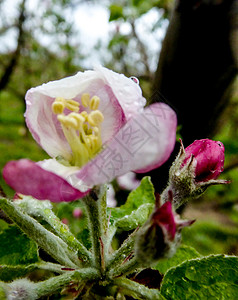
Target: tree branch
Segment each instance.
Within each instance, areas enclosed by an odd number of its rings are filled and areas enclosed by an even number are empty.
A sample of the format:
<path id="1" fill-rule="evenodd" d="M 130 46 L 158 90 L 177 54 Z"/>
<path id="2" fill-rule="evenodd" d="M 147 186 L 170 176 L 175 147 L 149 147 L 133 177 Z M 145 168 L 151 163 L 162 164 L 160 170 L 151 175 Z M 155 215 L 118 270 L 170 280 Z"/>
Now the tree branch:
<path id="1" fill-rule="evenodd" d="M 18 24 L 18 36 L 17 47 L 12 56 L 7 66 L 6 67 L 2 77 L 1 76 L 0 83 L 0 91 L 4 89 L 7 85 L 14 70 L 17 64 L 20 54 L 21 49 L 24 44 L 24 30 L 23 28 L 25 20 L 25 6 L 26 0 L 23 0 L 20 6 L 20 10 Z"/>

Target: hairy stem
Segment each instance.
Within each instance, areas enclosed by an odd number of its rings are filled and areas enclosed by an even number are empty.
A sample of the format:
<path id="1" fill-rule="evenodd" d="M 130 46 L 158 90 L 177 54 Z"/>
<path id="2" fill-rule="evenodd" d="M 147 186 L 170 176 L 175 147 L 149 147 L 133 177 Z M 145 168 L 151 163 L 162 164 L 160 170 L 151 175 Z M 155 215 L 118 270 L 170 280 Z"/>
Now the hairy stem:
<path id="1" fill-rule="evenodd" d="M 124 295 L 127 295 L 135 298 L 136 299 L 140 299 L 157 300 L 161 299 L 159 293 L 159 291 L 154 289 L 150 289 L 145 286 L 138 283 L 130 280 L 126 278 L 117 278 L 119 279 L 115 279 L 114 282 L 122 291 Z"/>
<path id="2" fill-rule="evenodd" d="M 36 295 L 36 299 L 40 298 L 40 297 L 52 294 L 60 290 L 64 287 L 65 287 L 71 283 L 79 283 L 82 281 L 94 280 L 98 278 L 99 276 L 98 272 L 96 269 L 90 268 L 85 268 L 79 271 L 70 271 L 62 275 L 57 276 L 49 279 L 45 281 L 34 284 L 34 288 Z"/>
<path id="3" fill-rule="evenodd" d="M 107 223 L 106 222 L 106 200 L 105 193 L 106 191 L 104 185 L 99 189 L 94 189 L 90 194 L 83 198 L 84 203 L 86 207 L 88 217 L 89 225 L 89 229 L 91 234 L 92 246 L 92 250 L 94 258 L 94 265 L 97 269 L 102 271 L 102 267 L 104 264 L 103 241 L 103 237 L 105 233 Z"/>
<path id="4" fill-rule="evenodd" d="M 74 252 L 69 249 L 67 244 L 62 240 L 51 232 L 46 229 L 39 223 L 36 220 L 25 213 L 16 205 L 10 201 L 4 198 L 0 199 L 0 206 L 10 218 L 26 235 L 32 239 L 43 249 L 57 261 L 64 266 L 75 268 L 79 267 L 79 261 L 77 256 Z"/>

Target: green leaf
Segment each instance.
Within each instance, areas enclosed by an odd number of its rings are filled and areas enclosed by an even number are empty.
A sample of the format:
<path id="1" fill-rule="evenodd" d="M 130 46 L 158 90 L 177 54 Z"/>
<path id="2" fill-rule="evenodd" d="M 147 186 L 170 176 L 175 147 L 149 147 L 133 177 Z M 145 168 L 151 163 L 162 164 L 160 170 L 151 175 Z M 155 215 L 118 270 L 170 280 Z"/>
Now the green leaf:
<path id="1" fill-rule="evenodd" d="M 212 255 L 207 257 L 189 260 L 176 267 L 171 269 L 166 273 L 161 285 L 161 294 L 167 299 L 179 300 L 184 299 L 211 299 L 215 300 L 222 299 L 236 300 L 238 293 L 238 257 L 221 255 Z"/>
<path id="2" fill-rule="evenodd" d="M 123 7 L 119 5 L 114 3 L 115 4 L 110 5 L 109 9 L 110 11 L 110 15 L 109 22 L 116 20 L 120 18 L 123 18 Z"/>
<path id="3" fill-rule="evenodd" d="M 14 203 L 4 198 L 0 199 L 0 206 L 11 219 L 11 220 L 15 222 L 20 229 L 30 238 L 34 240 L 37 244 L 57 261 L 63 265 L 73 268 L 75 268 L 79 263 L 78 257 L 77 257 L 76 253 L 72 251 L 64 241 L 54 234 L 46 229 L 39 223 L 34 219 L 25 213 Z"/>
<path id="4" fill-rule="evenodd" d="M 0 264 L 5 265 L 15 265 L 28 264 L 33 263 L 38 261 L 38 252 L 36 243 L 32 240 L 31 240 L 24 234 L 15 226 L 10 226 L 6 229 L 0 234 L 0 241 L 1 239 L 0 248 Z"/>
<path id="5" fill-rule="evenodd" d="M 155 204 L 154 188 L 152 183 L 150 179 L 150 177 L 144 177 L 141 181 L 141 183 L 139 187 L 138 187 L 130 193 L 125 204 L 119 207 L 109 209 L 111 210 L 111 217 L 115 219 L 121 218 L 126 215 L 131 214 L 132 211 L 137 209 L 142 205 L 148 203 Z"/>
<path id="6" fill-rule="evenodd" d="M 148 203 L 141 205 L 138 209 L 134 210 L 130 215 L 127 215 L 116 221 L 115 226 L 122 230 L 128 231 L 133 229 L 145 223 L 149 216 L 151 214 L 154 207 L 154 205 L 149 203 Z"/>
<path id="7" fill-rule="evenodd" d="M 25 234 L 22 233 L 18 227 L 12 225 L 7 228 L 1 232 L 0 237 L 1 242 L 0 245 L 0 280 L 6 281 L 10 281 L 16 278 L 24 276 L 37 268 L 32 264 L 39 261 L 38 254 L 38 249 L 36 243 L 28 238 Z"/>
<path id="8" fill-rule="evenodd" d="M 111 213 L 111 217 L 110 221 L 116 224 L 120 229 L 127 230 L 131 230 L 144 223 L 147 219 L 149 215 L 152 211 L 155 204 L 154 188 L 152 183 L 149 177 L 144 177 L 141 182 L 140 186 L 136 189 L 132 191 L 129 195 L 125 204 L 119 207 L 113 208 L 110 209 Z"/>
<path id="9" fill-rule="evenodd" d="M 159 273 L 165 274 L 167 270 L 168 270 L 173 267 L 180 265 L 184 261 L 200 257 L 200 255 L 194 248 L 184 245 L 183 245 L 179 247 L 173 257 L 161 260 L 154 268 L 155 269 L 159 271 L 161 272 Z"/>
<path id="10" fill-rule="evenodd" d="M 6 265 L 1 265 L 0 268 L 0 280 L 5 281 L 5 282 L 14 280 L 14 279 L 22 277 L 37 269 L 37 265 L 32 264 L 30 265 L 18 265 L 14 266 Z"/>

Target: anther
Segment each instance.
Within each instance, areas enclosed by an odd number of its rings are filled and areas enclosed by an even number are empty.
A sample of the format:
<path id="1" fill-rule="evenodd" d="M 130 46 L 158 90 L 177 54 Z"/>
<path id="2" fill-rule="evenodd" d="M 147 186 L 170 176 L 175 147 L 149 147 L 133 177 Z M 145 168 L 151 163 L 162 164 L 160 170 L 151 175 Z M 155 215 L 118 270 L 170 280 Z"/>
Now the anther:
<path id="1" fill-rule="evenodd" d="M 63 125 L 66 127 L 70 129 L 71 128 L 77 129 L 78 127 L 78 123 L 76 119 L 68 116 L 58 115 L 57 118 L 62 124 Z"/>
<path id="2" fill-rule="evenodd" d="M 100 98 L 97 96 L 93 96 L 90 101 L 90 102 L 89 106 L 91 110 L 97 110 L 99 106 L 100 102 Z"/>
<path id="3" fill-rule="evenodd" d="M 74 129 L 80 129 L 80 128 L 83 124 L 85 120 L 85 118 L 81 115 L 74 112 L 72 113 L 71 113 L 66 117 L 70 118 L 74 118 L 72 119 L 76 120 L 77 124 L 77 127 Z"/>
<path id="4" fill-rule="evenodd" d="M 98 137 L 99 131 L 98 127 L 93 127 L 93 131 L 96 137 L 97 135 Z"/>
<path id="5" fill-rule="evenodd" d="M 90 95 L 88 93 L 84 93 L 81 98 L 82 105 L 85 107 L 88 107 L 90 102 Z"/>
<path id="6" fill-rule="evenodd" d="M 83 117 L 84 117 L 85 120 L 87 120 L 88 115 L 86 111 L 83 111 L 79 114 Z"/>
<path id="7" fill-rule="evenodd" d="M 56 101 L 52 103 L 52 110 L 54 114 L 62 114 L 64 110 L 65 106 L 63 102 L 60 102 Z"/>
<path id="8" fill-rule="evenodd" d="M 67 108 L 72 111 L 74 112 L 78 112 L 79 110 L 79 103 L 77 101 L 73 100 L 66 100 L 66 105 L 65 103 L 66 108 Z"/>
<path id="9" fill-rule="evenodd" d="M 92 111 L 88 116 L 88 123 L 92 126 L 94 127 L 100 125 L 101 122 L 103 122 L 104 118 L 103 114 L 98 110 L 94 111 Z"/>

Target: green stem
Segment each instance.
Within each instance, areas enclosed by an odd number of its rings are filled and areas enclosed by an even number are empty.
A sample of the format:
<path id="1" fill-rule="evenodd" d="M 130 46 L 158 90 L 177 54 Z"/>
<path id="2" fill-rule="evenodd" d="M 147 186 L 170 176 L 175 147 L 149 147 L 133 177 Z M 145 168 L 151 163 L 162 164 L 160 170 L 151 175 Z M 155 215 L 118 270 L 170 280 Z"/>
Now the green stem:
<path id="1" fill-rule="evenodd" d="M 137 230 L 135 230 L 123 243 L 119 249 L 115 251 L 107 262 L 106 264 L 106 268 L 108 271 L 113 268 L 120 267 L 124 260 L 132 253 L 134 249 L 135 237 Z"/>
<path id="2" fill-rule="evenodd" d="M 117 277 L 124 275 L 131 274 L 129 273 L 135 272 L 135 270 L 141 267 L 141 264 L 137 261 L 135 257 L 130 260 L 119 266 L 119 267 L 117 266 L 111 270 L 110 269 L 109 276 L 110 278 L 114 278 Z"/>
<path id="3" fill-rule="evenodd" d="M 39 269 L 44 270 L 46 270 L 61 274 L 65 272 L 66 271 L 62 270 L 62 265 L 57 264 L 48 262 L 41 261 L 41 262 L 33 264 L 31 265 L 34 266 Z"/>
<path id="4" fill-rule="evenodd" d="M 94 265 L 97 269 L 102 271 L 102 267 L 104 264 L 104 254 L 102 257 L 103 244 L 106 222 L 106 207 L 105 200 L 106 202 L 105 191 L 105 187 L 103 186 L 98 190 L 94 189 L 91 194 L 83 198 L 84 203 L 86 207 L 89 223 L 89 227 L 91 235 L 92 245 L 92 250 L 94 257 Z"/>
<path id="5" fill-rule="evenodd" d="M 47 211 L 41 214 L 42 218 L 54 229 L 58 236 L 68 244 L 72 249 L 77 251 L 79 259 L 84 262 L 88 265 L 92 259 L 92 255 L 86 248 L 83 244 L 81 244 L 69 230 L 67 226 L 60 221 L 51 210 L 47 210 Z"/>
<path id="6" fill-rule="evenodd" d="M 79 271 L 69 271 L 62 275 L 57 276 L 49 279 L 45 281 L 34 284 L 34 289 L 36 296 L 35 300 L 36 299 L 40 298 L 40 297 L 49 295 L 61 290 L 64 286 L 65 287 L 71 283 L 80 283 L 80 281 L 85 281 L 98 279 L 99 278 L 99 274 L 97 270 L 92 268 L 85 268 Z"/>
<path id="7" fill-rule="evenodd" d="M 87 265 L 90 264 L 92 254 L 88 251 L 84 245 L 80 243 L 70 231 L 68 227 L 64 224 L 61 221 L 54 213 L 52 210 L 52 204 L 48 201 L 40 201 L 29 196 L 24 196 L 22 200 L 15 202 L 18 206 L 24 210 L 27 214 L 35 218 L 39 218 L 40 217 L 48 223 L 52 228 L 57 235 L 73 250 L 78 252 L 79 259 Z"/>
<path id="8" fill-rule="evenodd" d="M 10 218 L 26 235 L 32 239 L 43 249 L 57 261 L 64 266 L 74 268 L 78 268 L 79 262 L 77 255 L 69 249 L 67 244 L 57 236 L 52 233 L 46 229 L 39 223 L 33 218 L 21 211 L 19 207 L 10 201 L 4 198 L 0 199 L 0 206 Z"/>
<path id="9" fill-rule="evenodd" d="M 119 278 L 114 280 L 114 284 L 118 286 L 122 291 L 124 295 L 127 295 L 139 300 L 140 299 L 157 300 L 161 299 L 159 291 L 155 289 L 150 289 L 145 286 L 138 283 L 130 280 L 126 278 Z"/>

